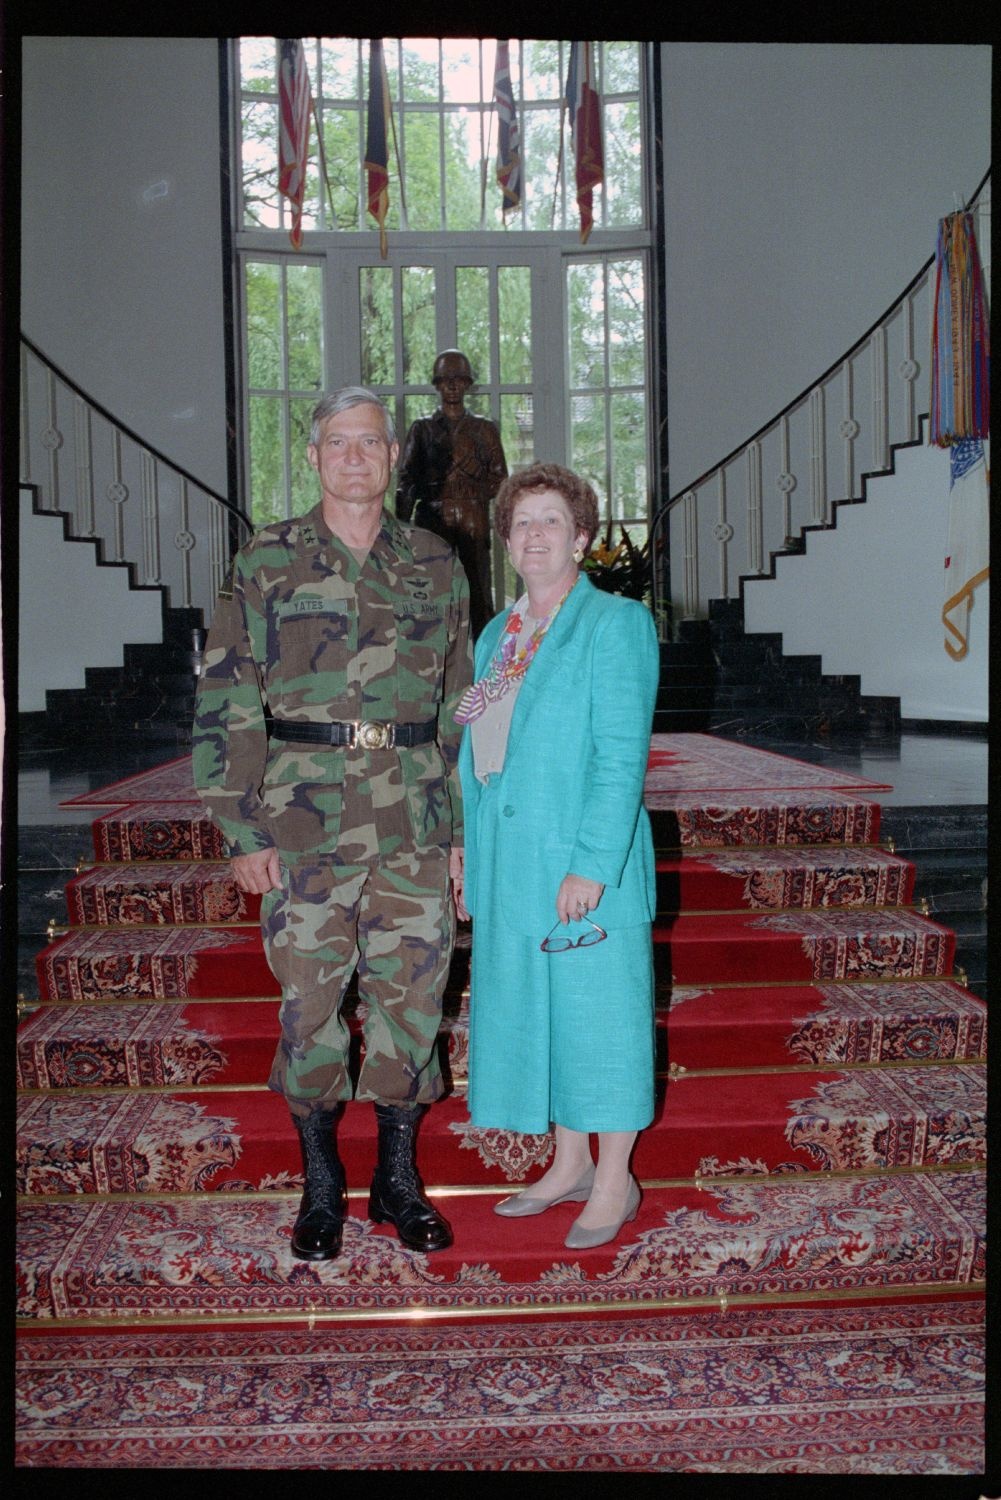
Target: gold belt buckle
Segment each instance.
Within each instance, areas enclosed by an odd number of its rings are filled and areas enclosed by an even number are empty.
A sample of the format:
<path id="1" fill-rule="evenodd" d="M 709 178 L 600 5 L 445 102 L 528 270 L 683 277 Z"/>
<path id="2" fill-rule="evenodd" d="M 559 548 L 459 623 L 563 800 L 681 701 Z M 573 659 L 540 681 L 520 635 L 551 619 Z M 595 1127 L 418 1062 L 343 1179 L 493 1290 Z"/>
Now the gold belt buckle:
<path id="1" fill-rule="evenodd" d="M 375 721 L 361 721 L 356 725 L 355 744 L 367 750 L 374 750 L 392 748 L 395 738 L 395 725 L 391 723 L 382 723 Z"/>

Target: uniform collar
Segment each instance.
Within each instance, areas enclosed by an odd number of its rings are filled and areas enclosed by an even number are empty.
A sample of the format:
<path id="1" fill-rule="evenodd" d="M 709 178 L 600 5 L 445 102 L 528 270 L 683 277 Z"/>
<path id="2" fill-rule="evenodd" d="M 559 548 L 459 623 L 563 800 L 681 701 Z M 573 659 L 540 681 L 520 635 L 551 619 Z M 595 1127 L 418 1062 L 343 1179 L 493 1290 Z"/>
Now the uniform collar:
<path id="1" fill-rule="evenodd" d="M 391 560 L 413 561 L 413 554 L 408 532 L 384 504 L 382 508 L 380 529 L 373 543 L 373 548 L 378 548 L 384 556 L 387 550 Z M 336 540 L 350 552 L 350 548 L 333 534 L 324 517 L 322 501 L 303 517 L 301 522 L 303 538 L 307 545 L 323 545 Z"/>

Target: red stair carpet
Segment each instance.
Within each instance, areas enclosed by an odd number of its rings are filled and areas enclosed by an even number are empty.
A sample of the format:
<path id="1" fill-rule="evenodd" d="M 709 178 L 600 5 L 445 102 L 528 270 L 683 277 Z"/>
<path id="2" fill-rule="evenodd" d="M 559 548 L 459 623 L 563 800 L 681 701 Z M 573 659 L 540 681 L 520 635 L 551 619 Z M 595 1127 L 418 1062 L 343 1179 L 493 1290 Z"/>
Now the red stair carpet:
<path id="1" fill-rule="evenodd" d="M 283 1101 L 264 1088 L 277 1033 L 277 988 L 263 959 L 255 902 L 235 891 L 218 836 L 194 796 L 186 758 L 73 801 L 94 808 L 93 861 L 67 887 L 67 926 L 37 958 L 39 996 L 18 1033 L 18 1297 L 22 1462 L 59 1465 L 229 1462 L 209 1429 L 247 1437 L 225 1451 L 236 1465 L 360 1467 L 614 1467 L 746 1472 L 977 1472 L 985 1249 L 985 1004 L 953 976 L 954 934 L 912 909 L 914 867 L 879 845 L 879 786 L 705 735 L 655 736 L 645 792 L 658 846 L 658 1113 L 634 1155 L 644 1195 L 638 1216 L 614 1244 L 571 1254 L 561 1245 L 576 1205 L 520 1222 L 493 1215 L 496 1198 L 536 1175 L 551 1153 L 550 1138 L 473 1129 L 464 1107 L 469 933 L 457 945 L 440 1044 L 453 1091 L 424 1118 L 419 1145 L 423 1177 L 456 1231 L 453 1249 L 428 1256 L 408 1251 L 364 1215 L 375 1137 L 370 1107 L 349 1105 L 339 1134 L 352 1208 L 342 1258 L 318 1265 L 295 1261 L 287 1248 L 301 1183 L 296 1140 Z M 333 1363 L 358 1393 L 349 1454 L 322 1392 Z M 122 1393 L 85 1377 L 110 1339 Z M 809 1422 L 798 1426 L 789 1360 L 812 1391 Z M 212 1380 L 237 1351 L 252 1392 Z M 766 1431 L 746 1416 L 758 1401 L 770 1412 Z"/>

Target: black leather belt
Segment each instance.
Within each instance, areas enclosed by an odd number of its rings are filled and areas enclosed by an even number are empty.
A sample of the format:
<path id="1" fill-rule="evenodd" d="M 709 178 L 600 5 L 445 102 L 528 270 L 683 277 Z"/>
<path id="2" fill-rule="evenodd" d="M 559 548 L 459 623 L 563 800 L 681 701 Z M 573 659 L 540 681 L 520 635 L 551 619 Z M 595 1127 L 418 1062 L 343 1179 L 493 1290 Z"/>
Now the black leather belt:
<path id="1" fill-rule="evenodd" d="M 415 746 L 433 741 L 436 735 L 437 721 L 431 720 L 420 723 L 398 723 L 394 721 L 337 721 L 325 723 L 272 720 L 270 733 L 272 738 L 287 741 L 359 748 L 368 750 Z"/>

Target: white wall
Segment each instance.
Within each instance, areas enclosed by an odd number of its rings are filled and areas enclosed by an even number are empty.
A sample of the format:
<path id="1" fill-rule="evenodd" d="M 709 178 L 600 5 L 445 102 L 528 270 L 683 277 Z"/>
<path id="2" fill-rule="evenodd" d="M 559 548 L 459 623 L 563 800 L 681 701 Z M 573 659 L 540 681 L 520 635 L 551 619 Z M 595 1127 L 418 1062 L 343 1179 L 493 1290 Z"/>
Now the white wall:
<path id="1" fill-rule="evenodd" d="M 125 567 L 98 567 L 94 545 L 86 542 L 64 542 L 61 517 L 33 514 L 30 491 L 22 491 L 20 501 L 19 667 L 18 712 L 45 710 L 45 689 L 85 687 L 84 668 L 123 665 L 123 643 L 161 642 L 163 614 L 158 590 L 130 590 Z"/>
<path id="2" fill-rule="evenodd" d="M 757 430 L 844 353 L 888 307 L 936 248 L 937 220 L 969 197 L 990 163 L 991 50 L 988 46 L 746 43 L 665 44 L 662 49 L 665 177 L 669 494 L 678 493 Z"/>
<path id="3" fill-rule="evenodd" d="M 112 413 L 208 486 L 226 493 L 224 313 L 219 160 L 218 53 L 215 38 L 37 36 L 24 38 L 22 74 L 22 328 L 44 353 Z"/>
<path id="4" fill-rule="evenodd" d="M 836 529 L 808 534 L 806 555 L 778 558 L 775 579 L 744 583 L 745 625 L 749 631 L 781 632 L 784 654 L 820 654 L 824 673 L 860 674 L 863 694 L 900 696 L 902 718 L 988 722 L 989 595 L 986 582 L 976 590 L 969 618 L 969 652 L 963 660 L 955 661 L 945 652 L 941 610 L 946 595 L 944 560 L 948 548 L 949 458 L 947 450 L 923 446 L 898 451 L 896 473 L 869 481 L 867 503 L 838 508 Z"/>

